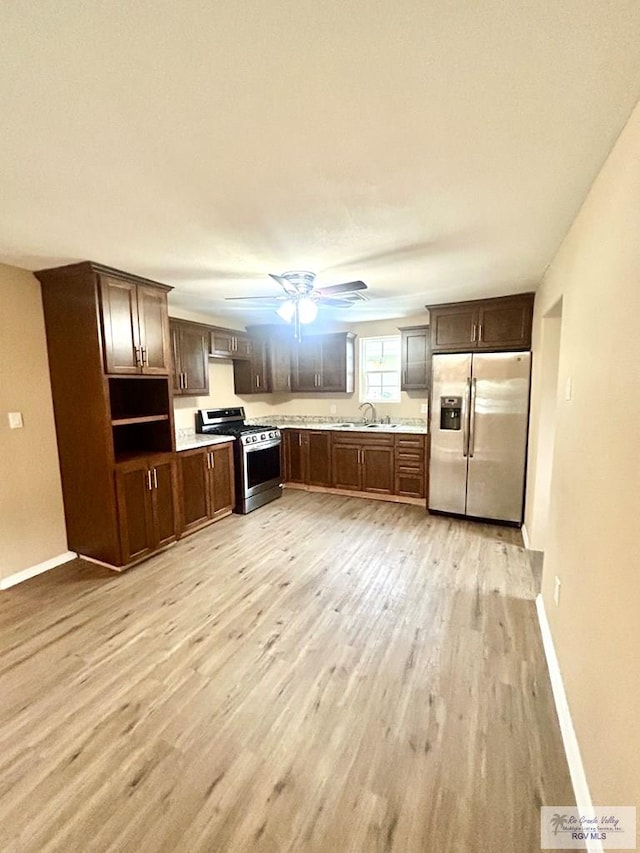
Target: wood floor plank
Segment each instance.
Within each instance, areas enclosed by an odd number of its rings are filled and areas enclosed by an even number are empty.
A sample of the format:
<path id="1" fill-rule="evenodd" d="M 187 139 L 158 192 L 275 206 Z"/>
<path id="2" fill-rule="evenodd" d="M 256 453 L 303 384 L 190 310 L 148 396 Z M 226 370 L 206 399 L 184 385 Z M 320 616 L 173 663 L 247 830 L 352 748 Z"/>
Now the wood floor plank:
<path id="1" fill-rule="evenodd" d="M 1 594 L 0 607 L 0 850 L 27 853 L 89 851 L 223 853 L 376 853 L 539 851 L 539 805 L 573 803 L 535 612 L 535 582 L 517 530 L 425 515 L 424 508 L 302 491 L 285 491 L 283 498 L 250 515 L 228 517 L 121 576 L 78 560 Z"/>

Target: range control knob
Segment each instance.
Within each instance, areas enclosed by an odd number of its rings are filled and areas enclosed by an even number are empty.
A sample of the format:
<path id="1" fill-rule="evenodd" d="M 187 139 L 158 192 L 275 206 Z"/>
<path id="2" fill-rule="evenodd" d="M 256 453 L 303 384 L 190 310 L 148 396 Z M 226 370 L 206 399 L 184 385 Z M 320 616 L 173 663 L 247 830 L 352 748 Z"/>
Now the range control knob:
<path id="1" fill-rule="evenodd" d="M 262 441 L 267 439 L 267 436 L 264 432 L 261 436 Z"/>

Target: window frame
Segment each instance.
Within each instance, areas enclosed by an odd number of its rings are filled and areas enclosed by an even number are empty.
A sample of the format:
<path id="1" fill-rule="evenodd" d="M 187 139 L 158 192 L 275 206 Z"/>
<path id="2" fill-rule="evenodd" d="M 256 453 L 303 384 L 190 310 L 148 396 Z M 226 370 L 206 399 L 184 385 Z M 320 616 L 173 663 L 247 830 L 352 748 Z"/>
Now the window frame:
<path id="1" fill-rule="evenodd" d="M 402 391 L 401 386 L 401 334 L 390 335 L 371 335 L 364 337 L 359 337 L 358 392 L 359 402 L 362 403 L 368 402 L 374 405 L 394 405 L 400 403 Z M 365 369 L 366 361 L 365 354 L 367 343 L 373 341 L 378 341 L 382 343 L 390 341 L 396 341 L 398 348 L 398 364 L 397 371 L 368 371 Z M 397 396 L 392 399 L 369 399 L 367 395 L 368 384 L 367 379 L 368 374 L 373 372 L 386 373 L 394 373 L 397 377 Z"/>

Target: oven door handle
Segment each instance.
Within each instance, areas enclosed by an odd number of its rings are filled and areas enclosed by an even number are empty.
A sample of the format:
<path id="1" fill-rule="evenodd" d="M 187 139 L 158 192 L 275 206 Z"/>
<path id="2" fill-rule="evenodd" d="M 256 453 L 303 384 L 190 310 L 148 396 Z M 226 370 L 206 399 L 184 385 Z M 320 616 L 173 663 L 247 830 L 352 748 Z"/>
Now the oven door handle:
<path id="1" fill-rule="evenodd" d="M 276 439 L 267 442 L 263 442 L 250 445 L 243 445 L 243 450 L 248 453 L 267 449 L 281 445 L 281 439 Z"/>

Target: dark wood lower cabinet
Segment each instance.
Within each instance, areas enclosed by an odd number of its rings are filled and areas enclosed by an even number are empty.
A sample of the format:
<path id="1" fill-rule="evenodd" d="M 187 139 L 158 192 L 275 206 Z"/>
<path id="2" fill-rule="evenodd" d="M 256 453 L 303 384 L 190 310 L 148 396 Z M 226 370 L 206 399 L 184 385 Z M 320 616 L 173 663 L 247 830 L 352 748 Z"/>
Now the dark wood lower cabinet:
<path id="1" fill-rule="evenodd" d="M 186 535 L 232 512 L 235 502 L 232 443 L 228 443 L 183 451 L 177 453 L 178 463 L 181 501 L 180 535 Z"/>
<path id="2" fill-rule="evenodd" d="M 426 497 L 426 456 L 427 436 L 420 434 L 407 434 L 379 433 L 373 436 L 361 431 L 351 433 L 325 430 L 285 429 L 283 435 L 284 480 L 289 483 L 324 487 L 382 495 L 395 495 L 403 497 L 422 499 Z"/>
<path id="3" fill-rule="evenodd" d="M 361 454 L 362 478 L 362 491 L 380 494 L 394 494 L 394 454 L 393 447 L 364 446 Z"/>
<path id="4" fill-rule="evenodd" d="M 381 494 L 394 494 L 394 455 L 392 435 L 366 436 L 346 435 L 336 432 L 333 447 L 333 484 L 337 488 Z"/>
<path id="5" fill-rule="evenodd" d="M 143 558 L 176 539 L 178 535 L 178 516 L 176 508 L 177 480 L 176 463 L 173 456 L 160 455 L 155 457 L 137 458 L 118 464 L 116 468 L 116 486 L 121 548 L 121 563 L 125 565 Z"/>
<path id="6" fill-rule="evenodd" d="M 306 474 L 304 462 L 305 449 L 303 445 L 303 430 L 287 429 L 283 433 L 284 453 L 284 460 L 285 478 L 288 482 L 301 484 L 305 482 L 305 474 Z"/>
<path id="7" fill-rule="evenodd" d="M 284 433 L 284 462 L 285 478 L 287 482 L 330 487 L 332 483 L 332 467 L 331 463 L 332 451 L 331 432 L 327 430 L 303 430 L 287 429 Z"/>
<path id="8" fill-rule="evenodd" d="M 217 445 L 211 448 L 211 461 L 210 475 L 211 489 L 210 493 L 211 499 L 210 508 L 212 521 L 230 513 L 235 508 L 235 489 L 234 476 L 233 447 L 232 443 Z"/>
<path id="9" fill-rule="evenodd" d="M 332 472 L 331 457 L 332 453 L 331 434 L 328 430 L 322 431 L 307 431 L 304 436 L 306 451 L 306 481 L 311 485 L 330 487 L 332 483 Z"/>
<path id="10" fill-rule="evenodd" d="M 395 435 L 395 493 L 407 497 L 426 498 L 427 474 L 428 469 L 427 460 L 427 435 Z"/>
<path id="11" fill-rule="evenodd" d="M 350 490 L 360 491 L 362 484 L 360 461 L 361 450 L 359 446 L 348 444 L 343 444 L 336 442 L 333 447 L 333 481 L 332 485 L 338 488 Z"/>

